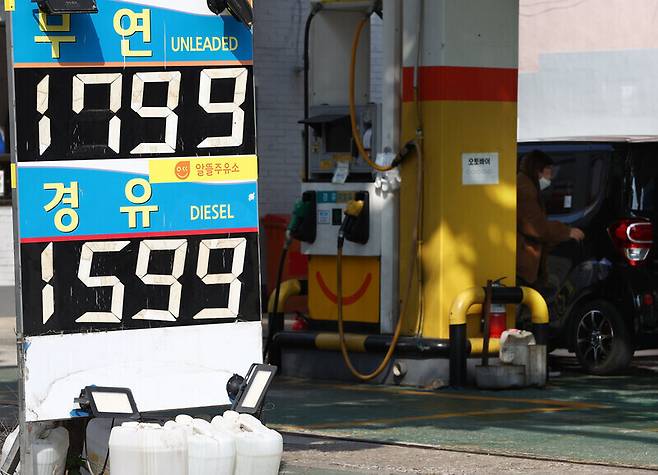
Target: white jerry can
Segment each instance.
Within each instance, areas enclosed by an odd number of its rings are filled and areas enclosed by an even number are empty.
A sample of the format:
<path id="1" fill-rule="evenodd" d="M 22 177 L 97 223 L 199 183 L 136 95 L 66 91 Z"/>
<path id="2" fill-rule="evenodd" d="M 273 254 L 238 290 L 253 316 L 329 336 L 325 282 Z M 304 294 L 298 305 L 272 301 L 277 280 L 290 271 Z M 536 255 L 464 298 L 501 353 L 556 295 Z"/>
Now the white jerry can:
<path id="1" fill-rule="evenodd" d="M 83 454 L 88 461 L 92 472 L 90 473 L 85 466 L 80 469 L 82 475 L 94 475 L 102 472 L 106 475 L 110 475 L 111 471 L 109 456 L 109 441 L 110 433 L 113 427 L 129 421 L 124 419 L 118 420 L 106 418 L 95 418 L 90 420 L 87 425 L 84 445 Z"/>
<path id="2" fill-rule="evenodd" d="M 67 455 L 69 444 L 69 433 L 64 427 L 59 427 L 54 429 L 45 429 L 38 438 L 34 441 L 32 446 L 35 471 L 36 475 L 65 475 Z"/>
<path id="3" fill-rule="evenodd" d="M 223 429 L 212 426 L 209 422 L 184 415 L 178 415 L 174 421 L 166 422 L 165 427 L 177 425 L 185 430 L 187 439 L 188 457 L 188 475 L 232 475 L 234 471 L 236 450 L 234 436 Z"/>
<path id="4" fill-rule="evenodd" d="M 223 417 L 213 418 L 212 425 L 227 430 L 235 436 L 236 444 L 236 456 L 235 475 L 274 475 L 278 474 L 283 451 L 283 439 L 279 433 L 266 427 L 257 419 L 250 415 L 227 411 Z"/>
<path id="5" fill-rule="evenodd" d="M 510 329 L 503 332 L 500 339 L 500 351 L 499 355 L 500 359 L 503 363 L 527 366 L 528 356 L 528 347 L 536 344 L 534 336 L 531 332 L 514 329 Z"/>
<path id="6" fill-rule="evenodd" d="M 33 453 L 32 458 L 33 471 L 35 475 L 64 475 L 66 467 L 66 462 L 69 443 L 69 434 L 66 429 L 62 427 L 56 428 L 44 428 L 34 440 L 32 444 Z M 6 439 L 2 448 L 2 456 L 0 461 L 0 465 L 3 463 L 8 455 L 14 440 L 20 435 L 18 426 Z M 20 463 L 19 468 L 16 473 L 20 473 Z"/>
<path id="7" fill-rule="evenodd" d="M 128 422 L 113 428 L 109 439 L 110 458 L 112 466 L 112 475 L 188 475 L 187 457 L 188 459 L 186 435 L 184 429 L 177 427 L 163 427 L 157 424 L 149 424 L 133 422 Z"/>

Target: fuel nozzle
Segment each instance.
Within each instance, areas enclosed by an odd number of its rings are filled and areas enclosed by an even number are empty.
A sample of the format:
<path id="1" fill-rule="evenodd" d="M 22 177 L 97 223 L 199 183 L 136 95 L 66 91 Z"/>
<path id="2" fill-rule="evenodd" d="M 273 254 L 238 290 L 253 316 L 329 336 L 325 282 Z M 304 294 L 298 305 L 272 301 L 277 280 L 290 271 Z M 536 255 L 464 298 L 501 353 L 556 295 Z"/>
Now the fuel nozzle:
<path id="1" fill-rule="evenodd" d="M 302 201 L 304 200 L 300 200 L 295 203 L 291 217 L 291 219 L 287 227 L 285 235 L 285 239 L 284 248 L 288 249 L 293 240 L 294 234 L 300 227 L 303 222 L 305 217 L 308 213 L 308 202 Z"/>
<path id="2" fill-rule="evenodd" d="M 364 208 L 365 204 L 363 200 L 350 200 L 347 204 L 344 214 L 349 217 L 358 218 Z"/>
<path id="3" fill-rule="evenodd" d="M 363 235 L 363 227 L 368 225 L 368 219 L 366 215 L 365 222 L 362 218 L 368 213 L 364 213 L 364 209 L 366 209 L 366 200 L 358 199 L 356 200 L 350 200 L 347 204 L 344 213 L 344 218 L 338 233 L 338 247 L 342 249 L 345 239 L 363 244 L 365 244 L 368 240 L 368 231 L 366 228 L 365 241 Z"/>
<path id="4" fill-rule="evenodd" d="M 312 243 L 315 241 L 317 232 L 316 227 L 316 216 L 317 208 L 315 191 L 307 191 L 302 194 L 302 199 L 296 202 L 293 209 L 290 222 L 287 228 L 285 245 L 287 250 L 294 238 L 303 242 Z"/>

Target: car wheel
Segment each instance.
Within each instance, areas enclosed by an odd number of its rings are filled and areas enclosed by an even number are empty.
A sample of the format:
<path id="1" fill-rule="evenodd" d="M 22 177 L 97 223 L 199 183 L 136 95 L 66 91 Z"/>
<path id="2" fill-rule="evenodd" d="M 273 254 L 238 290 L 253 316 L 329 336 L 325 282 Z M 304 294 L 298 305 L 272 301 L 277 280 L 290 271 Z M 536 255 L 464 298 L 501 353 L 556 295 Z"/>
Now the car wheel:
<path id="1" fill-rule="evenodd" d="M 596 300 L 587 303 L 580 308 L 575 315 L 572 327 L 572 333 L 575 351 L 577 357 L 582 367 L 589 373 L 599 375 L 606 375 L 621 371 L 628 367 L 631 361 L 633 353 L 629 331 L 626 324 L 620 314 L 614 306 L 604 300 Z"/>

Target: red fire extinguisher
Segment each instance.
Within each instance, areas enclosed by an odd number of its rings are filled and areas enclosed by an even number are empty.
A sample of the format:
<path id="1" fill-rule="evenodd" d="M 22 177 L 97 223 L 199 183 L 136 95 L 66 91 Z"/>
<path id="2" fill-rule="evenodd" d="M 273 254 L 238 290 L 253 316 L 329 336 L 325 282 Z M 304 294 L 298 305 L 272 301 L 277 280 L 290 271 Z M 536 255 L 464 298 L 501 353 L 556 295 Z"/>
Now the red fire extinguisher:
<path id="1" fill-rule="evenodd" d="M 506 330 L 507 319 L 506 306 L 505 304 L 496 304 L 492 303 L 490 306 L 489 323 L 489 338 L 501 338 L 502 332 Z M 493 283 L 491 287 L 502 287 L 500 280 Z"/>

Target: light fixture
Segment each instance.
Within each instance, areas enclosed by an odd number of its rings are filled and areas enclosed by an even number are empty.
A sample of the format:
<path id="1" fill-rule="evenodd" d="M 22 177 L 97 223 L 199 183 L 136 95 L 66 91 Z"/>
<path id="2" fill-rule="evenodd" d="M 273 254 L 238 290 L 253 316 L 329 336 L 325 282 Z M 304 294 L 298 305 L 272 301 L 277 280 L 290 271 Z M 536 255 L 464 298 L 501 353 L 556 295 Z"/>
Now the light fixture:
<path id="1" fill-rule="evenodd" d="M 99 11 L 95 0 L 34 0 L 38 5 L 40 10 L 47 14 L 60 14 L 83 13 L 96 13 Z"/>
<path id="2" fill-rule="evenodd" d="M 96 418 L 111 418 L 136 419 L 140 417 L 134 398 L 130 389 L 124 388 L 108 387 L 88 386 L 81 390 L 80 397 L 75 399 L 74 402 L 80 405 L 81 409 Z"/>
<path id="3" fill-rule="evenodd" d="M 277 367 L 272 365 L 262 364 L 253 364 L 246 376 L 243 380 L 238 393 L 233 402 L 231 410 L 241 413 L 256 415 L 260 413 L 269 387 L 277 371 Z"/>
<path id="4" fill-rule="evenodd" d="M 207 0 L 207 3 L 210 10 L 217 15 L 220 15 L 224 10 L 228 10 L 232 16 L 246 25 L 246 26 L 251 27 L 253 23 L 253 9 L 248 0 Z"/>

